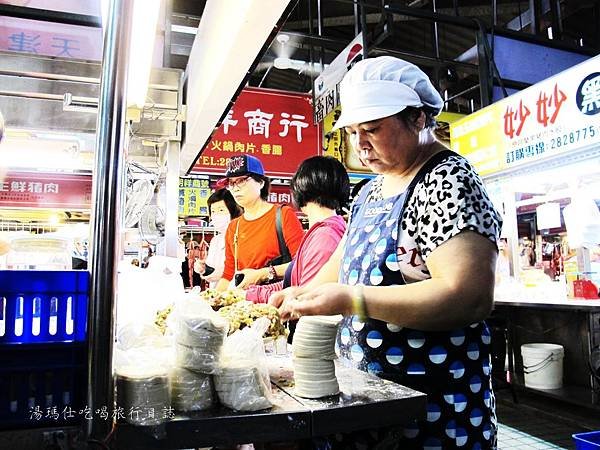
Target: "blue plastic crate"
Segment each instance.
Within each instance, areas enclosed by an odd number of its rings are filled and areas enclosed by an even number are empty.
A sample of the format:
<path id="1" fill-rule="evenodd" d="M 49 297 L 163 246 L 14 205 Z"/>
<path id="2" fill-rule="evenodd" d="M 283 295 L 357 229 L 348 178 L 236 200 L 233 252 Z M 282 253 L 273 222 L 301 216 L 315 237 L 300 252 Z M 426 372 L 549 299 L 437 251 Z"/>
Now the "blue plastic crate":
<path id="1" fill-rule="evenodd" d="M 587 450 L 600 449 L 600 431 L 591 432 L 574 434 L 573 437 L 576 446 L 576 450 Z"/>
<path id="2" fill-rule="evenodd" d="M 0 345 L 64 342 L 80 342 L 86 340 L 87 311 L 89 283 L 89 273 L 85 271 L 0 271 Z"/>
<path id="3" fill-rule="evenodd" d="M 0 359 L 3 363 L 0 367 L 0 430 L 23 428 L 34 428 L 79 423 L 81 419 L 80 411 L 84 408 L 86 385 L 86 343 L 60 343 L 25 345 L 12 345 L 0 346 Z"/>

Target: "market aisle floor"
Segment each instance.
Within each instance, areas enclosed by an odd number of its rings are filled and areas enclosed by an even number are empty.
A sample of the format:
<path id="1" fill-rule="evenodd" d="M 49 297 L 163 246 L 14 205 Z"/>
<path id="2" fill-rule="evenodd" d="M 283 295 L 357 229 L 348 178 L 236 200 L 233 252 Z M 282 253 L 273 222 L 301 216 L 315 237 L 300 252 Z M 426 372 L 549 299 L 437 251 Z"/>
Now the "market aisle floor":
<path id="1" fill-rule="evenodd" d="M 572 434 L 589 431 L 600 430 L 600 414 L 588 411 L 575 410 L 548 400 L 527 397 L 519 394 L 519 404 L 514 404 L 508 391 L 503 390 L 496 393 L 497 399 L 497 414 L 499 423 L 498 444 L 498 450 L 527 449 L 575 449 Z"/>

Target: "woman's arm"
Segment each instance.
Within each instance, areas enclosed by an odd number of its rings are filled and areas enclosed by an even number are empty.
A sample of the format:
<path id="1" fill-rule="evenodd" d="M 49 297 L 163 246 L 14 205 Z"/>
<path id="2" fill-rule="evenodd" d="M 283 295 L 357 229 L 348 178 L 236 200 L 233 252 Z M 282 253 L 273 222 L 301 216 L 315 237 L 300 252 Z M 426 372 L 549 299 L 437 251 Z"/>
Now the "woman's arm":
<path id="1" fill-rule="evenodd" d="M 251 301 L 254 303 L 267 303 L 270 296 L 274 293 L 283 290 L 283 280 L 275 283 L 264 285 L 254 285 L 250 286 L 246 292 L 246 300 Z"/>
<path id="2" fill-rule="evenodd" d="M 400 286 L 366 286 L 361 290 L 365 308 L 369 317 L 396 324 L 400 326 L 422 330 L 445 330 L 457 328 L 482 320 L 488 316 L 492 308 L 494 285 L 494 271 L 497 253 L 496 245 L 487 238 L 471 231 L 464 231 L 433 250 L 426 261 L 431 275 L 431 279 Z M 304 292 L 299 299 L 286 301 L 281 312 L 283 317 L 322 314 L 329 315 L 341 313 L 346 315 L 356 313 L 353 309 L 353 302 L 360 302 L 360 288 L 334 283 L 330 283 Z"/>

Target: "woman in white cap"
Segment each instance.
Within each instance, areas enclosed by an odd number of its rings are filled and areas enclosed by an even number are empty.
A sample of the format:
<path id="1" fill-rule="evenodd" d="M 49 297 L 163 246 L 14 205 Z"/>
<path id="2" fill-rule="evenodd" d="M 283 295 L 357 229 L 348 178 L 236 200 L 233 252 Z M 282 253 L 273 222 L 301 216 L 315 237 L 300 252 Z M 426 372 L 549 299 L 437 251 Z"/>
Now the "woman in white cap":
<path id="1" fill-rule="evenodd" d="M 411 63 L 392 57 L 383 56 L 358 62 L 346 75 L 340 86 L 342 114 L 335 126 L 345 128 L 360 159 L 378 176 L 363 189 L 353 204 L 347 233 L 332 257 L 309 285 L 273 295 L 269 301 L 279 307 L 284 317 L 319 314 L 345 314 L 336 339 L 341 359 L 361 369 L 427 393 L 427 418 L 402 429 L 383 429 L 359 436 L 347 436 L 343 446 L 359 440 L 369 448 L 383 441 L 397 441 L 397 449 L 496 449 L 496 421 L 490 375 L 490 333 L 484 321 L 492 309 L 495 265 L 501 220 L 488 197 L 480 179 L 468 162 L 436 141 L 433 135 L 434 118 L 444 103 L 425 73 Z"/>

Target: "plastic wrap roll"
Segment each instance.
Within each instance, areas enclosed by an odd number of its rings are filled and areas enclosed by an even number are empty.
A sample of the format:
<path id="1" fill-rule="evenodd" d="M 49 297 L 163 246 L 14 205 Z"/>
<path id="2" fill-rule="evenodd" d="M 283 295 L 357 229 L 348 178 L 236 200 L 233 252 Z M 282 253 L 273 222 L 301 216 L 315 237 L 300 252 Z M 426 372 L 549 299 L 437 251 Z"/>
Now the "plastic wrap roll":
<path id="1" fill-rule="evenodd" d="M 154 426 L 162 424 L 166 421 L 164 411 L 170 407 L 168 377 L 165 375 L 160 375 L 140 377 L 136 377 L 121 375 L 116 375 L 117 401 L 117 405 L 123 408 L 126 421 L 134 425 L 145 426 Z"/>
<path id="2" fill-rule="evenodd" d="M 211 408 L 214 402 L 213 383 L 212 376 L 183 368 L 174 368 L 169 375 L 171 390 L 171 401 L 173 408 L 179 411 L 197 411 Z"/>

